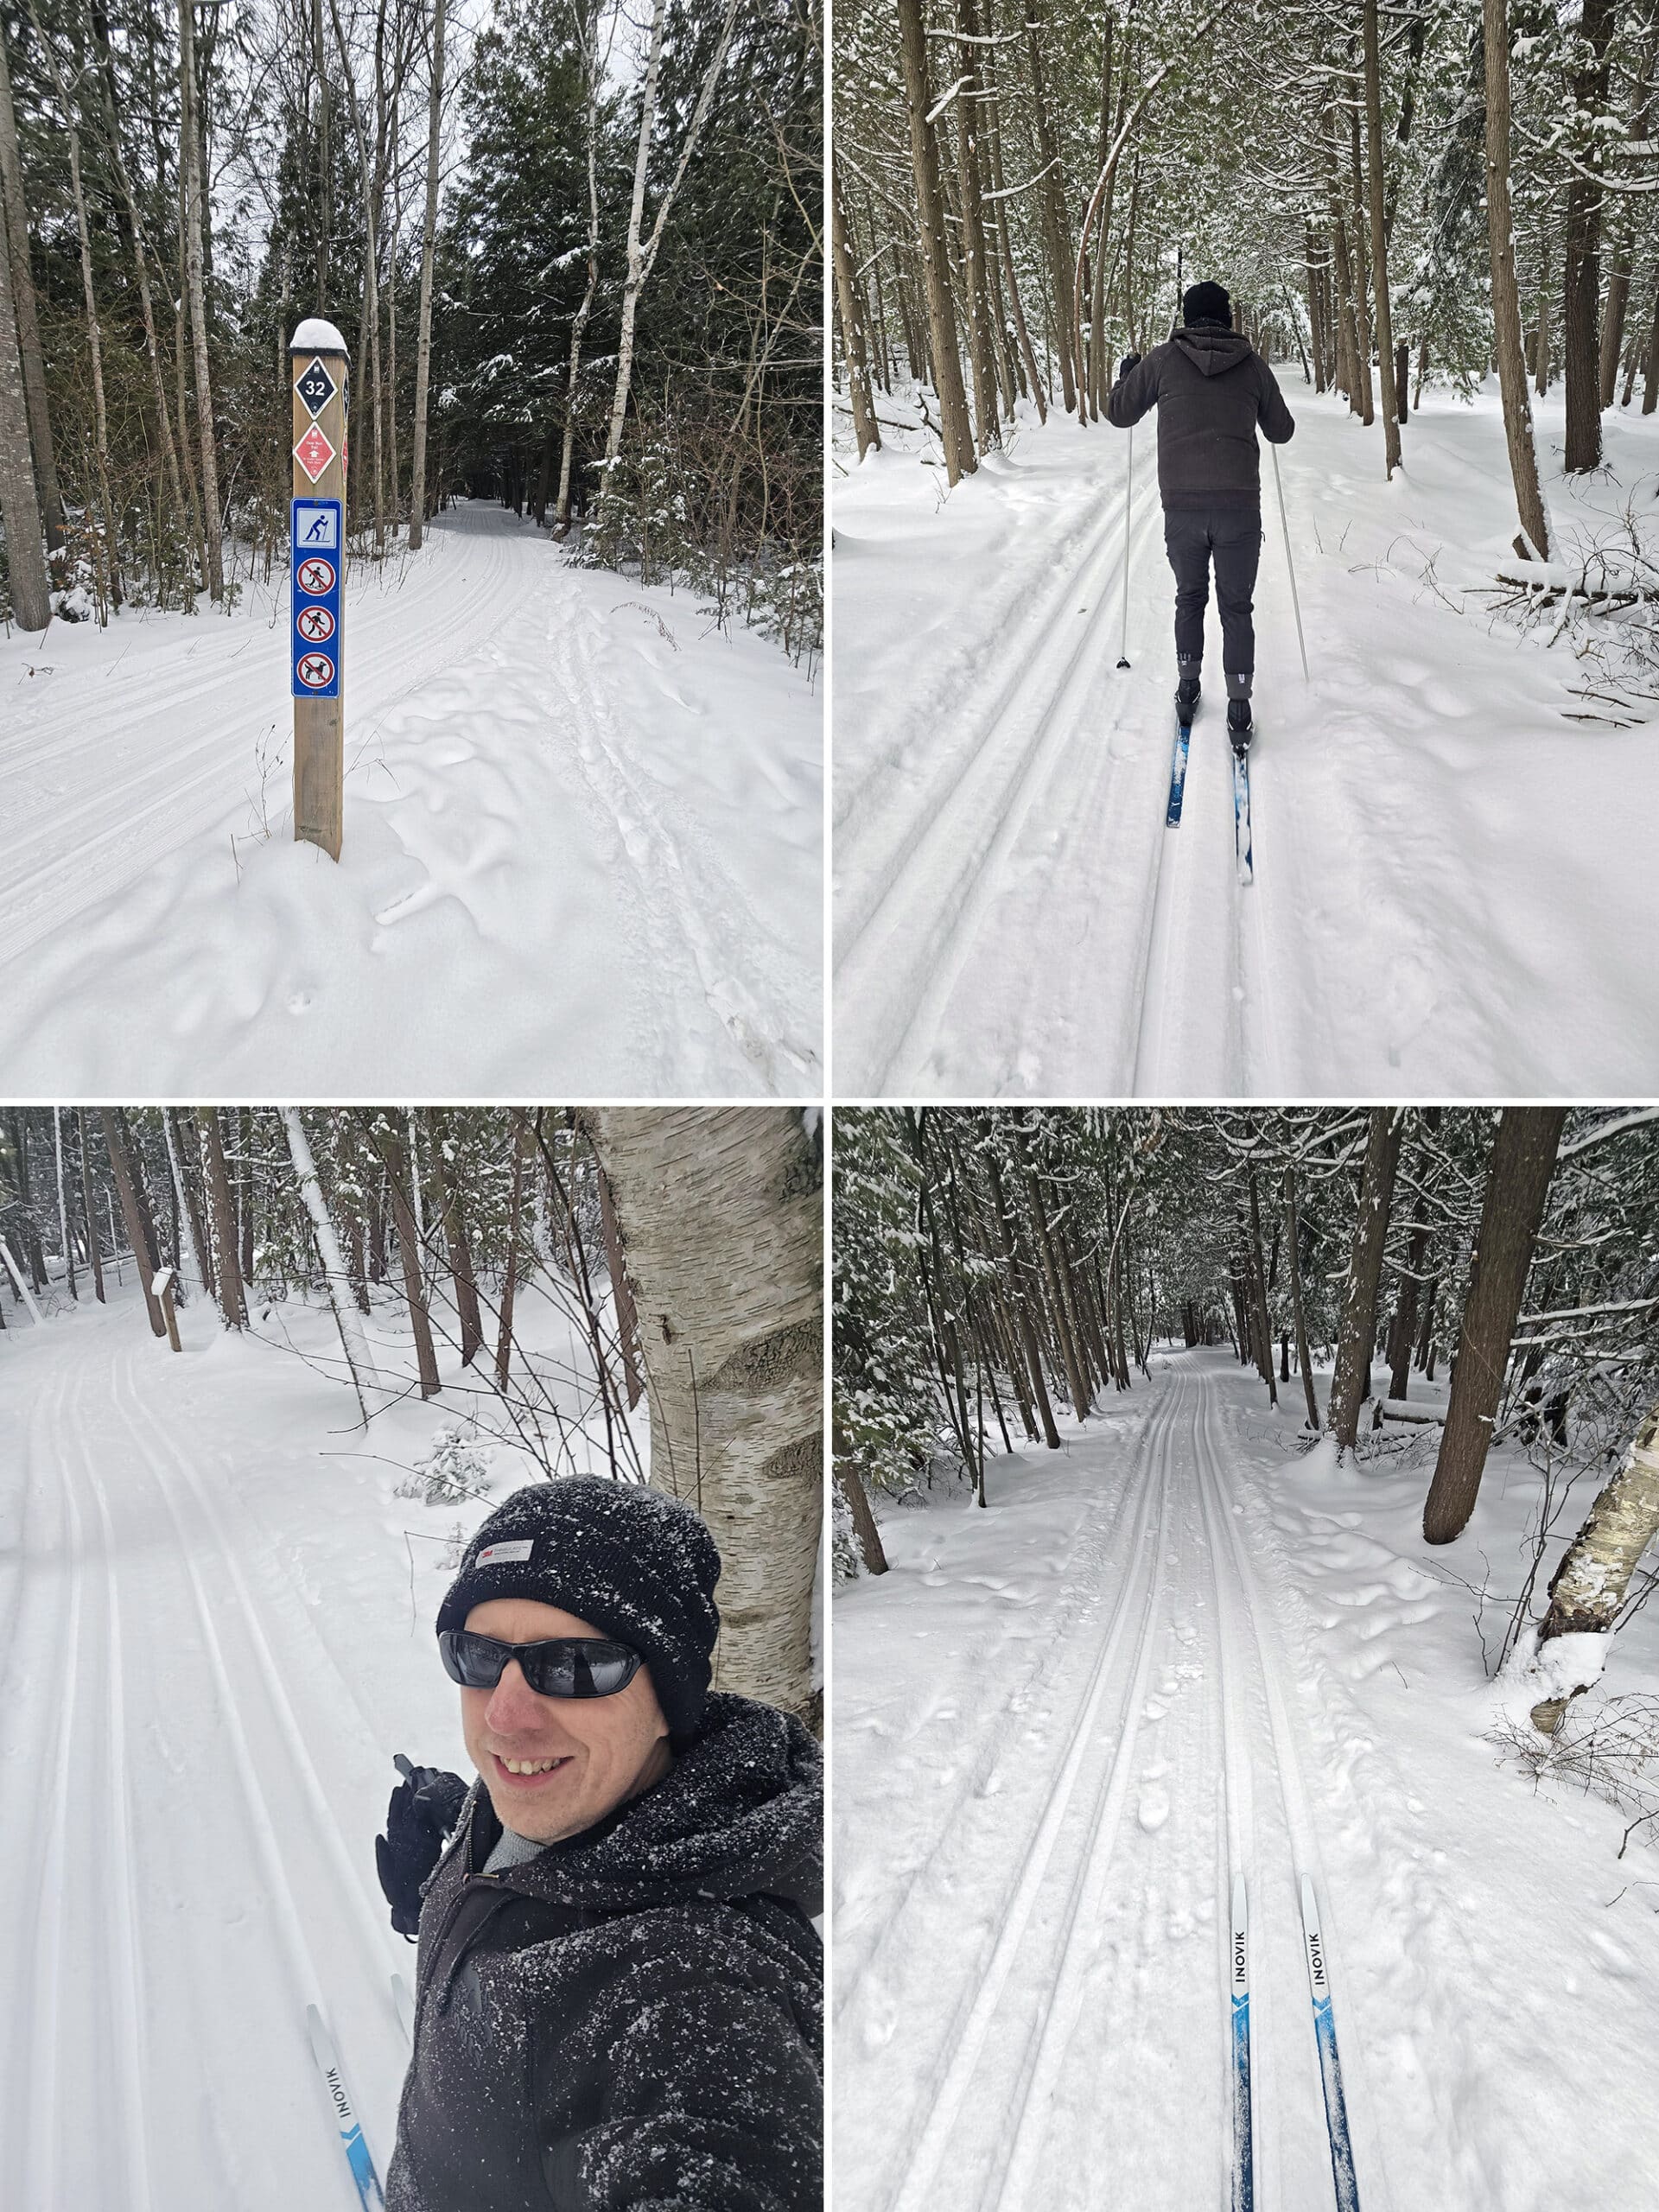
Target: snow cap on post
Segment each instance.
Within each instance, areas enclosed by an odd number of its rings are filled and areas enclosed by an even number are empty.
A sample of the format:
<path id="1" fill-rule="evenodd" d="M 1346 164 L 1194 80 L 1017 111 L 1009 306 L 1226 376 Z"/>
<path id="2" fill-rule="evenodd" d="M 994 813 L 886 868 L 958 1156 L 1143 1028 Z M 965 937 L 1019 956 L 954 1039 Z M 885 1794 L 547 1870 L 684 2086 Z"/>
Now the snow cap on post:
<path id="1" fill-rule="evenodd" d="M 348 350 L 343 337 L 333 323 L 322 318 L 312 317 L 304 320 L 297 326 L 290 340 L 289 350 L 291 353 L 304 352 L 327 352 L 348 356 Z"/>
<path id="2" fill-rule="evenodd" d="M 532 1484 L 506 1498 L 476 1530 L 436 1618 L 437 1632 L 463 1629 L 473 1607 L 498 1598 L 524 1597 L 573 1613 L 641 1654 L 646 1663 L 677 1751 L 688 1747 L 701 1723 L 721 1618 L 712 1595 L 722 1567 L 709 1529 L 691 1507 L 658 1491 L 593 1476 L 565 1476 Z"/>

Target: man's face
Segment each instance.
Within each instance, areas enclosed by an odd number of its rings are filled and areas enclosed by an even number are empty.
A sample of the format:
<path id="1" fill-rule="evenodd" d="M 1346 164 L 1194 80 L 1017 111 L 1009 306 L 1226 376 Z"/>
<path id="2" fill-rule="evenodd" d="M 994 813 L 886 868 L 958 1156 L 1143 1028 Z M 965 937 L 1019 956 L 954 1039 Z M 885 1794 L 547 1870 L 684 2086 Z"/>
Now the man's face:
<path id="1" fill-rule="evenodd" d="M 517 1660 L 509 1661 L 493 1690 L 460 1688 L 465 1742 L 504 1827 L 533 1840 L 550 1843 L 582 1832 L 658 1780 L 672 1763 L 667 1728 L 648 1669 L 642 1666 L 622 1691 L 608 1697 L 570 1700 L 544 1697 L 531 1690 Z M 602 1631 L 573 1614 L 533 1599 L 505 1597 L 478 1605 L 467 1615 L 467 1630 L 519 1644 L 556 1638 L 597 1638 Z M 513 1774 L 504 1762 L 537 1767 L 555 1761 L 549 1770 Z"/>

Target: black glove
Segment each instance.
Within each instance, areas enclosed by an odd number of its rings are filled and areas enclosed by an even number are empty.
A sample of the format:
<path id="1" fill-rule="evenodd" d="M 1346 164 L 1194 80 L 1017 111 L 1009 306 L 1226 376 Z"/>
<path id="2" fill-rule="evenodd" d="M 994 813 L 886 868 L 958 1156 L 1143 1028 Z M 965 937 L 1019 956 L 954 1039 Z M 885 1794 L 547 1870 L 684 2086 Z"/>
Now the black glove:
<path id="1" fill-rule="evenodd" d="M 1117 374 L 1120 382 L 1135 368 L 1139 365 L 1141 358 L 1139 353 L 1132 353 L 1122 359 L 1120 364 Z"/>
<path id="2" fill-rule="evenodd" d="M 418 1929 L 421 1887 L 437 1863 L 448 1834 L 456 1827 L 468 1787 L 457 1775 L 431 1767 L 414 1767 L 401 1754 L 396 1761 L 406 1778 L 390 1795 L 385 1834 L 376 1838 L 377 1868 L 381 1886 L 391 1907 L 391 1924 L 396 1931 L 413 1939 Z"/>

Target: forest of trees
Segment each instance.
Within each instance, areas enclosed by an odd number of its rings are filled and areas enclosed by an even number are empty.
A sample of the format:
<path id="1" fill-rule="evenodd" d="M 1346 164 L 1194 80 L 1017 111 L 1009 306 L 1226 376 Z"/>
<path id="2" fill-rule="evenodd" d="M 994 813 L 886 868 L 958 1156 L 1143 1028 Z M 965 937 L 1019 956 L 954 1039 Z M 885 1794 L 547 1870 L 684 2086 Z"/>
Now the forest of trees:
<path id="1" fill-rule="evenodd" d="M 419 1395 L 465 1416 L 424 1464 L 420 1495 L 465 1497 L 474 1443 L 518 1456 L 523 1477 L 601 1471 L 692 1498 L 715 1530 L 725 1563 L 718 1682 L 822 1719 L 811 1665 L 811 1596 L 822 1514 L 822 1156 L 818 1129 L 791 1109 L 5 1109 L 0 1128 L 0 1329 L 16 1329 L 138 1286 L 133 1323 L 175 1346 L 211 1327 L 251 1332 L 354 1390 L 365 1426 L 400 1399 Z M 294 1298 L 332 1307 L 336 1354 L 298 1353 L 283 1308 Z M 549 1305 L 567 1322 L 568 1357 L 550 1347 Z"/>
<path id="2" fill-rule="evenodd" d="M 512 0 L 453 13 L 443 0 L 0 0 L 0 615 L 34 631 L 53 613 L 105 620 L 124 604 L 235 601 L 238 577 L 284 557 L 289 477 L 287 340 L 302 316 L 331 319 L 352 354 L 349 518 L 359 556 L 419 546 L 423 520 L 452 495 L 493 498 L 565 533 L 579 519 L 582 557 L 709 593 L 721 617 L 759 623 L 800 653 L 817 643 L 821 605 L 821 32 L 808 0 L 659 0 L 632 14 L 609 0 Z"/>
<path id="3" fill-rule="evenodd" d="M 1565 380 L 1567 469 L 1598 467 L 1606 410 L 1659 404 L 1659 11 L 1650 0 L 1112 0 L 1087 10 L 1057 0 L 898 0 L 897 10 L 852 1 L 836 11 L 833 263 L 839 365 L 861 455 L 880 439 L 881 395 L 914 384 L 953 483 L 999 442 L 1020 401 L 1097 419 L 1120 355 L 1167 336 L 1185 283 L 1211 276 L 1230 289 L 1238 323 L 1271 359 L 1294 361 L 1317 390 L 1337 389 L 1376 435 L 1376 469 L 1391 474 L 1426 379 L 1467 391 L 1497 369 L 1524 553 L 1553 555 L 1531 429 L 1529 394 Z"/>
<path id="4" fill-rule="evenodd" d="M 951 1466 L 985 1499 L 997 1451 L 1061 1446 L 1058 1412 L 1086 1424 L 1104 1395 L 1133 1389 L 1155 1344 L 1229 1345 L 1267 1394 L 1364 1466 L 1402 1449 L 1433 1451 L 1422 1529 L 1430 1544 L 1451 1543 L 1471 1523 L 1489 1448 L 1503 1439 L 1523 1445 L 1541 1469 L 1539 1555 L 1567 1511 L 1596 1502 L 1554 1578 L 1538 1635 L 1605 1634 L 1659 1581 L 1637 1566 L 1659 1526 L 1659 1109 L 1348 1108 L 1296 1110 L 914 1109 L 842 1111 L 836 1123 L 834 1440 L 842 1571 L 884 1566 L 869 1495 L 904 1497 Z M 1411 1397 L 1416 1375 L 1451 1382 L 1443 1410 Z"/>

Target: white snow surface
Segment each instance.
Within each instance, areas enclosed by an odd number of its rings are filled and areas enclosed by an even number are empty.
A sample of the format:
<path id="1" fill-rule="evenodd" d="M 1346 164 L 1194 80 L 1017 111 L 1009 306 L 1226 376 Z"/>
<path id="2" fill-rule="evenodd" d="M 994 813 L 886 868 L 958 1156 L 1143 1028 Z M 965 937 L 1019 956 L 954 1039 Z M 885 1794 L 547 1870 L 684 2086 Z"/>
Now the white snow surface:
<path id="1" fill-rule="evenodd" d="M 821 1089 L 822 697 L 776 647 L 752 632 L 721 636 L 693 596 L 569 565 L 548 537 L 497 506 L 470 502 L 438 517 L 421 553 L 347 570 L 345 837 L 340 863 L 292 837 L 287 575 L 250 585 L 233 614 L 124 614 L 105 630 L 54 623 L 43 639 L 0 640 L 0 782 L 4 787 L 7 864 L 0 884 L 0 1046 L 11 1097 L 69 1096 L 817 1095 Z"/>
<path id="2" fill-rule="evenodd" d="M 1298 1901 L 1299 1875 L 1313 1878 L 1329 1968 L 1360 2196 L 1367 2212 L 1541 2212 L 1659 2197 L 1659 2107 L 1649 2032 L 1659 1998 L 1659 1852 L 1637 1840 L 1617 1858 L 1626 1817 L 1605 1802 L 1527 1777 L 1494 1746 L 1505 1694 L 1484 1677 L 1470 1587 L 1519 1588 L 1521 1535 L 1537 1478 L 1516 1455 L 1494 1453 L 1469 1532 L 1437 1552 L 1420 1535 L 1433 1437 L 1420 1434 L 1405 1459 L 1340 1471 L 1327 1442 L 1296 1456 L 1301 1390 L 1293 1382 L 1275 1414 L 1229 1352 L 1158 1351 L 1133 1392 L 1063 1431 L 1064 1451 L 992 1458 L 984 1511 L 959 1491 L 880 1516 L 892 1572 L 844 1588 L 834 1611 L 834 2175 L 837 2212 L 1092 2212 L 1103 2204 L 1165 2212 L 1226 2203 L 1231 2107 L 1227 1942 L 1231 1871 L 1248 1881 L 1257 2202 L 1283 2212 L 1330 2212 L 1332 2184 Z M 1659 1621 L 1642 1613 L 1614 1641 L 1607 1688 L 1659 1689 Z"/>
<path id="3" fill-rule="evenodd" d="M 454 1348 L 439 1350 L 448 1399 L 405 1399 L 360 1433 L 351 1392 L 296 1357 L 341 1363 L 327 1308 L 255 1300 L 254 1340 L 228 1334 L 201 1300 L 181 1313 L 182 1355 L 150 1336 L 130 1262 L 107 1309 L 92 1304 L 0 1337 L 0 2122 L 7 2204 L 41 2212 L 287 2212 L 355 2202 L 334 2123 L 306 2037 L 306 2005 L 321 2005 L 381 2178 L 386 2174 L 408 2047 L 389 1977 L 414 1981 L 415 1949 L 391 1931 L 373 1859 L 399 1753 L 470 1777 L 454 1688 L 442 1672 L 432 1626 L 457 1553 L 492 1499 L 435 1507 L 393 1495 L 397 1482 L 472 1405 Z M 569 1325 L 531 1287 L 514 1313 L 519 1339 L 581 1372 L 587 1355 Z M 409 1332 L 397 1306 L 378 1304 L 367 1325 L 381 1370 L 413 1371 Z M 489 1488 L 498 1499 L 534 1477 L 523 1456 L 498 1446 Z M 589 1439 L 588 1471 L 603 1471 L 602 1444 Z"/>
<path id="4" fill-rule="evenodd" d="M 326 319 L 315 317 L 303 319 L 296 327 L 290 340 L 289 352 L 311 351 L 326 351 L 346 354 L 348 349 L 337 327 Z"/>
<path id="5" fill-rule="evenodd" d="M 1302 677 L 1269 456 L 1265 451 L 1252 783 L 1255 882 L 1236 885 L 1218 619 L 1213 600 L 1180 828 L 1164 828 L 1173 734 L 1173 582 L 1164 552 L 1151 416 L 1135 430 L 1127 671 L 1118 671 L 1128 439 L 1110 426 L 1030 419 L 946 497 L 936 441 L 883 429 L 892 448 L 847 464 L 834 488 L 836 1085 L 843 1096 L 1531 1096 L 1650 1091 L 1659 1068 L 1659 975 L 1642 954 L 1659 927 L 1649 828 L 1659 808 L 1659 732 L 1563 719 L 1584 671 L 1567 652 L 1495 624 L 1488 591 L 1517 529 L 1495 385 L 1468 405 L 1430 390 L 1404 429 L 1404 467 L 1384 484 L 1382 437 L 1280 366 L 1297 435 L 1279 454 L 1313 682 Z M 1539 454 L 1557 528 L 1575 542 L 1609 537 L 1628 499 L 1653 525 L 1659 418 L 1614 408 L 1604 417 L 1609 470 L 1568 483 L 1560 394 L 1536 404 Z"/>

